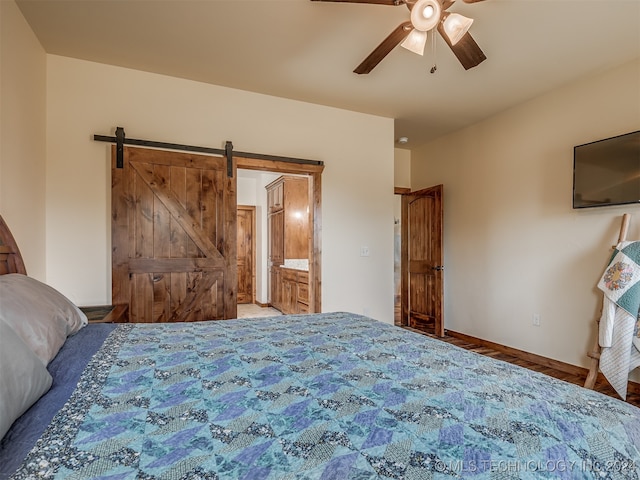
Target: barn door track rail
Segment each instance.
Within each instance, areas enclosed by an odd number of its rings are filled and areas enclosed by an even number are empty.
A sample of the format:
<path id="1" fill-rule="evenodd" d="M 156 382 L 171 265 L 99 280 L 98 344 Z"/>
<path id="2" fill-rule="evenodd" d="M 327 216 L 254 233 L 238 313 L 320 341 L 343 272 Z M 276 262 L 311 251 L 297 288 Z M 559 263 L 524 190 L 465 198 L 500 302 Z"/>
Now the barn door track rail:
<path id="1" fill-rule="evenodd" d="M 124 160 L 124 145 L 130 145 L 198 153 L 213 154 L 211 155 L 223 156 L 227 158 L 227 171 L 228 177 L 232 177 L 232 160 L 234 155 L 240 157 L 267 160 L 271 160 L 288 163 L 323 166 L 325 162 L 312 160 L 244 152 L 233 152 L 233 145 L 231 141 L 226 141 L 224 149 L 164 142 L 126 138 L 124 127 L 116 127 L 115 136 L 109 136 L 94 134 L 94 141 L 112 143 L 116 143 L 116 164 L 117 168 L 123 168 Z"/>

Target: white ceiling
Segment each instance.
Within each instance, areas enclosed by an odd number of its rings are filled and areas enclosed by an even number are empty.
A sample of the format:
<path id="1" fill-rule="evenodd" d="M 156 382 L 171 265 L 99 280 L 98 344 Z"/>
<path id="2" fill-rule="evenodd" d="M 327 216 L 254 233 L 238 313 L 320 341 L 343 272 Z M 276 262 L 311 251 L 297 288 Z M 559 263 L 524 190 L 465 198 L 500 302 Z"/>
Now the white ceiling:
<path id="1" fill-rule="evenodd" d="M 428 51 L 423 58 L 398 46 L 368 75 L 356 75 L 352 70 L 400 23 L 409 19 L 409 10 L 404 6 L 320 2 L 300 0 L 17 0 L 18 6 L 48 53 L 127 67 L 251 91 L 395 118 L 395 137 L 406 136 L 410 139 L 405 148 L 412 148 L 577 79 L 640 57 L 640 0 L 488 0 L 471 5 L 458 1 L 448 9 L 476 19 L 469 31 L 487 56 L 487 61 L 466 72 L 441 38 L 437 39 L 435 57 Z M 435 60 L 437 73 L 428 73 Z"/>

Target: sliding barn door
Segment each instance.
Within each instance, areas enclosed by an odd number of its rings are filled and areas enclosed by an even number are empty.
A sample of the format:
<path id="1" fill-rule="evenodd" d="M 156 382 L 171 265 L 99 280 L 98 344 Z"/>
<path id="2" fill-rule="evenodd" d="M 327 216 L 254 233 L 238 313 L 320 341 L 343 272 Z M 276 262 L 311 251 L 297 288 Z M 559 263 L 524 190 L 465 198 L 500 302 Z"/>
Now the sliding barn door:
<path id="1" fill-rule="evenodd" d="M 128 147 L 124 149 L 124 168 L 116 168 L 116 148 L 112 147 L 112 300 L 114 304 L 128 304 L 130 322 L 179 322 L 235 318 L 237 310 L 236 217 L 236 177 L 234 164 L 229 178 L 226 158 L 161 150 Z"/>

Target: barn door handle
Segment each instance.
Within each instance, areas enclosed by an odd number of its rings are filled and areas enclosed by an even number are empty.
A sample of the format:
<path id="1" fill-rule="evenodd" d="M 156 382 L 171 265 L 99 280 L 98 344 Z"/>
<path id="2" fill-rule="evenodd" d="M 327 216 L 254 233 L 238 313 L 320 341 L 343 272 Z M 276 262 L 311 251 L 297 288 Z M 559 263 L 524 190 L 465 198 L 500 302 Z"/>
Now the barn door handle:
<path id="1" fill-rule="evenodd" d="M 440 271 L 444 270 L 444 266 L 438 265 L 433 267 L 432 266 L 432 270 Z"/>

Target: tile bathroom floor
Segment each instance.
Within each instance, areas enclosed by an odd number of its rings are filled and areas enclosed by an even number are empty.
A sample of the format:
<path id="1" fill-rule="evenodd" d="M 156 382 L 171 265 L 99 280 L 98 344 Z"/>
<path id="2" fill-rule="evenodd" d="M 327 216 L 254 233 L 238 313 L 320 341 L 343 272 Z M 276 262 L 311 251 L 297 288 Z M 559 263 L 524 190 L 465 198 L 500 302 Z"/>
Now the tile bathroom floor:
<path id="1" fill-rule="evenodd" d="M 258 305 L 254 304 L 237 304 L 237 318 L 251 318 L 260 317 L 279 316 L 283 314 L 281 312 L 271 307 L 262 307 Z"/>

